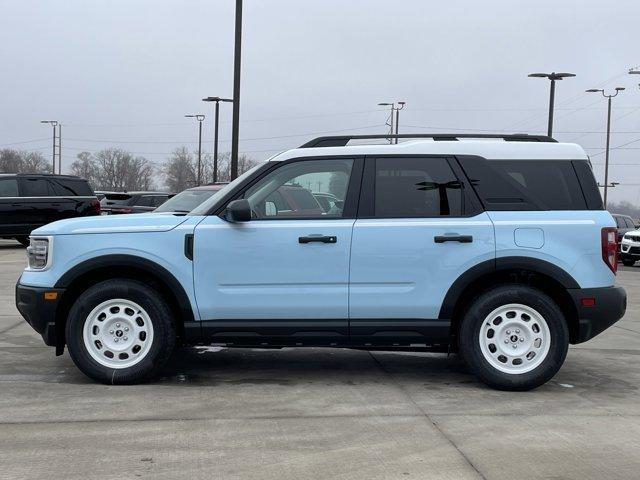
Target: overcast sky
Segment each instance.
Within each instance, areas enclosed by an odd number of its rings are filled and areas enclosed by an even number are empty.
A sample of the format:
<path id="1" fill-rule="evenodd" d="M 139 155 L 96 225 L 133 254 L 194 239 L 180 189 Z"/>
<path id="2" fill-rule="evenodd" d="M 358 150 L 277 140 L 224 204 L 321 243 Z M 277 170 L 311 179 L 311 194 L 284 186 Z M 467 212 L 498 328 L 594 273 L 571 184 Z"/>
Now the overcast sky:
<path id="1" fill-rule="evenodd" d="M 528 73 L 539 71 L 569 71 L 578 75 L 557 84 L 555 136 L 562 141 L 575 141 L 589 150 L 599 181 L 603 178 L 606 102 L 599 94 L 583 94 L 585 88 L 627 86 L 614 101 L 612 147 L 638 140 L 612 152 L 611 163 L 628 164 L 610 168 L 610 180 L 630 184 L 611 193 L 612 198 L 640 202 L 640 77 L 626 74 L 628 68 L 640 64 L 639 1 L 542 1 L 308 0 L 244 0 L 244 20 L 240 150 L 260 160 L 325 133 L 385 133 L 386 112 L 376 106 L 378 102 L 403 100 L 408 103 L 401 116 L 400 132 L 487 131 L 546 133 L 547 80 L 526 78 Z M 39 0 L 0 0 L 0 147 L 39 150 L 49 157 L 51 128 L 38 122 L 52 118 L 63 123 L 63 169 L 69 166 L 77 153 L 117 145 L 160 163 L 179 145 L 197 146 L 196 120 L 183 118 L 184 114 L 205 113 L 205 151 L 212 151 L 213 107 L 200 101 L 205 95 L 232 96 L 234 0 Z M 221 151 L 229 150 L 231 107 L 225 104 L 221 116 Z"/>

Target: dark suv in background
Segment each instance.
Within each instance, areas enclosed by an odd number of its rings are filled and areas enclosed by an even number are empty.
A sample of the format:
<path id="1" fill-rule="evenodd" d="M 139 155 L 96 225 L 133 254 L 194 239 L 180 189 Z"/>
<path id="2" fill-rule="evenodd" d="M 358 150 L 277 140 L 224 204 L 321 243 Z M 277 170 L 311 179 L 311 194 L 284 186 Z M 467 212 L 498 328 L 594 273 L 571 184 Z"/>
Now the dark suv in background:
<path id="1" fill-rule="evenodd" d="M 117 214 L 141 213 L 152 211 L 164 203 L 167 199 L 171 198 L 174 194 L 163 192 L 135 191 L 137 192 L 100 192 L 104 197 L 100 200 L 101 206 L 101 211 L 102 215 Z"/>
<path id="2" fill-rule="evenodd" d="M 100 204 L 88 182 L 77 176 L 44 174 L 0 174 L 0 238 L 14 238 L 24 245 L 28 244 L 28 237 L 32 230 L 57 220 L 83 216 L 98 215 L 100 211 Z"/>

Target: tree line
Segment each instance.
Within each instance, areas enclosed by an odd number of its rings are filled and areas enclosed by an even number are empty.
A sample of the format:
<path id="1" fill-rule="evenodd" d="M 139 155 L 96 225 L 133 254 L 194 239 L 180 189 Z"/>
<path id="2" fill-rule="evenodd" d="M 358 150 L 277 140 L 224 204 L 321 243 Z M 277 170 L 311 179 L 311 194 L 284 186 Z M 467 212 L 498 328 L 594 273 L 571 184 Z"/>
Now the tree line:
<path id="1" fill-rule="evenodd" d="M 197 185 L 197 153 L 190 152 L 186 147 L 180 147 L 175 149 L 163 163 L 155 163 L 142 156 L 137 156 L 121 148 L 108 148 L 95 152 L 80 152 L 66 173 L 79 176 L 88 180 L 95 190 L 129 191 L 163 189 L 173 192 L 178 192 Z M 51 164 L 42 153 L 0 148 L 0 173 L 51 173 Z M 209 154 L 203 154 L 201 165 L 201 184 L 211 183 L 214 177 L 213 156 Z M 230 153 L 219 154 L 217 182 L 226 182 L 230 181 Z M 238 160 L 238 173 L 243 173 L 259 162 L 245 155 L 241 155 Z"/>

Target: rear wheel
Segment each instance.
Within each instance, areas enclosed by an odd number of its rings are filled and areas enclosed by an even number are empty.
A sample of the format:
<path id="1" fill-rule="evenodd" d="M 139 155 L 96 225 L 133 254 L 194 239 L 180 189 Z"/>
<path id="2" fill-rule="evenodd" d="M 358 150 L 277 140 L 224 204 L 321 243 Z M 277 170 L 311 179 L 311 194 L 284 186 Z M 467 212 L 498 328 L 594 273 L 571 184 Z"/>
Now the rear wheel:
<path id="1" fill-rule="evenodd" d="M 126 384 L 137 383 L 150 379 L 159 372 L 169 357 L 175 344 L 175 332 L 170 308 L 156 291 L 141 282 L 127 279 L 115 279 L 102 282 L 93 286 L 81 294 L 71 309 L 66 327 L 66 338 L 71 358 L 81 371 L 91 378 L 103 383 L 114 384 Z"/>
<path id="2" fill-rule="evenodd" d="M 541 291 L 523 285 L 507 285 L 497 287 L 482 294 L 470 305 L 463 319 L 460 331 L 460 351 L 468 366 L 478 378 L 492 387 L 503 390 L 528 390 L 542 385 L 554 376 L 562 365 L 568 349 L 569 335 L 564 315 L 553 300 Z"/>

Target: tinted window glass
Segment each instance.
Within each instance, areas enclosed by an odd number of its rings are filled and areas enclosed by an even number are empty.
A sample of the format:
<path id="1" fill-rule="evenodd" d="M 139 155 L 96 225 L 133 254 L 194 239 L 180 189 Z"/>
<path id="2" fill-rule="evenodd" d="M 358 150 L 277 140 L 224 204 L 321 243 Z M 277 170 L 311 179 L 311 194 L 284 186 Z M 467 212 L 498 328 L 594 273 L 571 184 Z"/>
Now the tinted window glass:
<path id="1" fill-rule="evenodd" d="M 486 160 L 479 158 L 466 157 L 459 159 L 487 210 L 583 210 L 587 208 L 584 196 L 572 165 L 570 161 L 538 160 Z"/>
<path id="2" fill-rule="evenodd" d="M 53 195 L 53 192 L 49 190 L 49 182 L 44 178 L 24 178 L 22 183 L 24 191 L 22 196 L 32 197 L 45 196 L 49 196 Z"/>
<path id="3" fill-rule="evenodd" d="M 354 160 L 349 159 L 331 160 L 318 160 L 301 161 L 282 165 L 271 172 L 246 191 L 243 197 L 249 200 L 255 217 L 259 219 L 342 217 L 344 202 Z M 340 200 L 335 207 L 327 212 L 323 209 L 314 197 L 313 193 L 330 193 Z"/>
<path id="4" fill-rule="evenodd" d="M 0 197 L 19 197 L 18 190 L 18 184 L 16 179 L 0 179 Z"/>
<path id="5" fill-rule="evenodd" d="M 635 228 L 635 225 L 632 219 L 627 217 L 626 219 L 625 217 L 626 226 L 629 228 Z"/>
<path id="6" fill-rule="evenodd" d="M 462 195 L 461 186 L 445 158 L 376 158 L 374 213 L 376 217 L 429 217 L 455 215 L 461 215 Z"/>
<path id="7" fill-rule="evenodd" d="M 51 188 L 52 188 L 54 195 L 69 196 L 93 196 L 93 192 L 87 181 L 79 179 L 66 179 L 62 178 L 60 179 L 49 179 Z"/>
<path id="8" fill-rule="evenodd" d="M 155 206 L 155 197 L 153 196 L 141 196 L 133 203 L 137 206 L 147 206 L 147 207 L 151 206 Z"/>
<path id="9" fill-rule="evenodd" d="M 107 206 L 123 206 L 130 205 L 132 200 L 132 196 L 128 194 L 122 193 L 107 193 L 101 201 L 101 204 Z"/>

